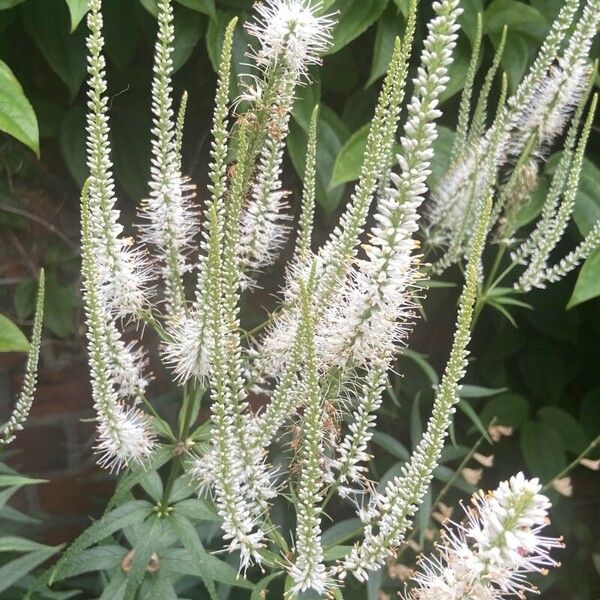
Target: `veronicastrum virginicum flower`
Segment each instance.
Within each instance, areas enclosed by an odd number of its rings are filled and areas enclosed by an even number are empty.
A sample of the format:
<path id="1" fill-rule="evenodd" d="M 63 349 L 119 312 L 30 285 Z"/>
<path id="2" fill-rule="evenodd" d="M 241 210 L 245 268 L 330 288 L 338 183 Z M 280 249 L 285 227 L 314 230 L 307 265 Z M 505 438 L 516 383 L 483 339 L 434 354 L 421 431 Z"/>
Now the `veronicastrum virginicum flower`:
<path id="1" fill-rule="evenodd" d="M 230 103 L 231 60 L 236 19 L 225 29 L 221 46 L 208 174 L 209 183 L 202 222 L 196 225 L 199 208 L 182 173 L 182 131 L 187 95 L 175 116 L 172 97 L 173 12 L 169 0 L 158 0 L 158 33 L 152 89 L 153 135 L 149 198 L 143 205 L 142 239 L 150 248 L 133 247 L 121 237 L 110 164 L 100 0 L 93 0 L 88 18 L 90 63 L 89 159 L 91 175 L 82 200 L 83 273 L 91 371 L 102 464 L 113 469 L 147 461 L 157 445 L 156 423 L 139 406 L 147 383 L 143 355 L 124 341 L 120 318 L 131 314 L 156 330 L 162 340 L 162 357 L 183 393 L 182 419 L 175 447 L 179 455 L 193 448 L 183 463 L 191 480 L 212 498 L 228 551 L 238 552 L 240 571 L 253 566 L 287 568 L 290 596 L 334 594 L 349 573 L 362 581 L 383 566 L 403 540 L 433 478 L 458 400 L 458 386 L 465 373 L 486 241 L 496 221 L 505 217 L 529 175 L 576 110 L 569 142 L 572 154 L 557 187 L 573 189 L 590 123 L 589 117 L 577 144 L 577 129 L 590 75 L 586 52 L 595 34 L 594 0 L 574 24 L 578 1 L 567 0 L 528 75 L 505 105 L 505 85 L 494 120 L 487 129 L 488 96 L 502 55 L 500 46 L 470 120 L 469 116 L 482 33 L 481 20 L 463 97 L 455 145 L 457 157 L 429 208 L 428 196 L 440 106 L 458 33 L 459 0 L 436 0 L 420 57 L 397 157 L 393 157 L 416 26 L 418 0 L 409 0 L 404 37 L 396 41 L 369 130 L 359 179 L 337 225 L 321 249 L 312 250 L 316 190 L 319 107 L 313 107 L 309 127 L 298 235 L 282 293 L 282 303 L 261 333 L 243 331 L 240 321 L 240 298 L 259 286 L 258 273 L 273 263 L 292 228 L 281 171 L 296 89 L 308 81 L 309 71 L 331 47 L 335 23 L 320 3 L 307 0 L 267 0 L 256 5 L 256 18 L 245 27 L 254 40 L 247 52 L 250 71 L 240 78 L 240 95 Z M 453 344 L 425 432 L 402 471 L 379 490 L 367 478 L 370 446 L 388 374 L 412 326 L 427 269 L 420 256 L 418 231 L 423 205 L 448 252 L 447 264 L 466 256 L 465 284 L 460 298 Z M 512 496 L 533 490 L 537 485 L 518 476 L 495 493 L 494 499 L 479 497 L 463 549 L 491 554 L 500 546 L 488 524 L 499 517 Z M 335 494 L 353 503 L 364 527 L 355 546 L 340 560 L 328 560 L 322 532 L 326 505 Z M 531 562 L 517 564 L 512 541 L 507 546 L 515 575 L 504 582 L 505 589 L 529 589 L 523 578 L 528 567 L 552 563 L 546 552 L 553 544 L 529 545 Z M 296 514 L 296 530 L 287 537 L 271 519 L 273 503 L 286 483 Z M 210 400 L 210 419 L 197 439 L 190 428 L 204 391 Z M 161 279 L 166 301 L 150 302 L 149 277 Z M 548 509 L 534 492 L 529 518 Z M 514 177 L 503 180 L 500 167 L 515 160 Z M 266 400 L 264 409 L 250 410 L 251 394 Z M 195 299 L 186 299 L 186 279 L 195 280 Z M 117 289 L 127 275 L 135 284 L 130 291 Z M 296 450 L 295 458 L 280 450 L 279 441 Z M 556 210 L 547 210 L 547 222 L 562 212 L 557 201 Z M 452 203 L 466 189 L 466 205 Z M 537 247 L 530 243 L 527 256 L 536 256 Z M 168 515 L 167 500 L 158 512 Z M 273 560 L 275 545 L 283 556 Z M 570 197 L 562 211 L 569 214 Z"/>

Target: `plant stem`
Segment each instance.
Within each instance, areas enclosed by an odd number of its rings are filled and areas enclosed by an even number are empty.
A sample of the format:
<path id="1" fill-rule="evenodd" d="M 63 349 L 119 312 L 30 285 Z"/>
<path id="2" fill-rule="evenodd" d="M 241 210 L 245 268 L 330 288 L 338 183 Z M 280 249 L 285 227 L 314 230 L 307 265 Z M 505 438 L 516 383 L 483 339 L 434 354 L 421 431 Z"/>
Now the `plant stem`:
<path id="1" fill-rule="evenodd" d="M 581 453 L 564 469 L 542 488 L 542 491 L 546 491 L 552 487 L 552 482 L 565 476 L 574 468 L 575 468 L 579 462 L 589 454 L 600 442 L 600 434 L 589 444 L 585 450 Z"/>

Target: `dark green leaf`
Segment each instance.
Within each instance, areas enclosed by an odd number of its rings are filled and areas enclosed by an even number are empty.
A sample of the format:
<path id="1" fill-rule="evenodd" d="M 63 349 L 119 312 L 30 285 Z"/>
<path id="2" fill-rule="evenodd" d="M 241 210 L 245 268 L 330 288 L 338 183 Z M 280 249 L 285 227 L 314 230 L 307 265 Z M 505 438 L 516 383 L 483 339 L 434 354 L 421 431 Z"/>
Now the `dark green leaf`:
<path id="1" fill-rule="evenodd" d="M 567 464 L 562 438 L 552 425 L 543 422 L 527 421 L 523 426 L 521 432 L 521 449 L 528 468 L 537 476 L 546 482 L 551 480 L 561 472 Z"/>
<path id="2" fill-rule="evenodd" d="M 342 184 L 358 179 L 363 161 L 370 125 L 368 124 L 362 127 L 352 135 L 345 144 L 335 159 L 332 176 L 328 188 L 331 190 Z M 394 154 L 401 148 L 396 146 Z"/>
<path id="3" fill-rule="evenodd" d="M 23 0 L 0 0 L 0 10 L 4 10 L 9 9 L 25 1 Z"/>
<path id="4" fill-rule="evenodd" d="M 180 4 L 186 7 L 195 11 L 203 13 L 209 16 L 213 19 L 217 18 L 215 7 L 215 0 L 177 0 Z"/>
<path id="5" fill-rule="evenodd" d="M 465 480 L 460 474 L 456 475 L 456 471 L 444 465 L 440 465 L 434 469 L 434 477 L 439 480 L 445 483 L 452 481 L 451 485 L 456 488 L 468 494 L 472 494 L 476 488 Z"/>
<path id="6" fill-rule="evenodd" d="M 261 579 L 256 585 L 251 594 L 250 600 L 262 600 L 268 596 L 268 586 L 272 581 L 286 573 L 283 571 L 278 571 L 267 576 Z"/>
<path id="7" fill-rule="evenodd" d="M 510 393 L 503 393 L 493 398 L 487 402 L 480 416 L 482 424 L 487 427 L 495 417 L 495 424 L 514 427 L 518 427 L 523 424 L 528 417 L 529 413 L 529 405 L 526 398 L 518 394 Z"/>
<path id="8" fill-rule="evenodd" d="M 90 174 L 86 163 L 86 144 L 85 133 L 86 129 L 85 106 L 78 104 L 71 107 L 65 115 L 60 126 L 59 135 L 59 141 L 63 157 L 71 174 L 75 180 L 80 188 Z"/>
<path id="9" fill-rule="evenodd" d="M 134 600 L 143 579 L 147 567 L 153 553 L 158 551 L 158 541 L 162 532 L 162 522 L 160 518 L 153 516 L 144 523 L 143 532 L 139 537 L 138 542 L 135 547 L 130 569 L 127 575 L 127 583 L 124 595 L 124 600 Z"/>
<path id="10" fill-rule="evenodd" d="M 410 454 L 404 445 L 391 436 L 385 433 L 376 431 L 373 435 L 373 442 L 380 446 L 396 457 L 406 461 L 410 459 Z"/>
<path id="11" fill-rule="evenodd" d="M 189 553 L 191 558 L 197 566 L 200 577 L 208 591 L 212 600 L 216 600 L 218 598 L 214 580 L 213 573 L 207 563 L 207 554 L 193 525 L 186 517 L 179 513 L 174 511 L 170 516 L 167 522 L 176 533 L 179 539 L 185 548 Z"/>
<path id="12" fill-rule="evenodd" d="M 39 133 L 36 115 L 21 86 L 9 67 L 0 59 L 0 130 L 12 136 L 30 148 L 39 156 Z"/>
<path id="13" fill-rule="evenodd" d="M 70 21 L 68 11 L 64 0 L 28 0 L 23 7 L 26 27 L 29 33 L 52 68 L 67 86 L 73 98 L 78 92 L 85 76 L 85 28 L 81 26 L 74 33 L 70 35 Z"/>
<path id="14" fill-rule="evenodd" d="M 120 530 L 137 523 L 144 521 L 152 512 L 153 507 L 149 502 L 140 500 L 133 500 L 116 508 L 88 527 L 69 547 L 51 571 L 50 580 L 59 576 L 63 569 L 68 569 L 79 553 Z"/>
<path id="15" fill-rule="evenodd" d="M 363 0 L 336 0 L 330 7 L 329 12 L 338 12 L 339 16 L 338 21 L 333 33 L 333 44 L 327 53 L 331 54 L 339 50 L 361 34 L 377 20 L 384 10 L 389 0 L 370 0 L 366 2 Z"/>
<path id="16" fill-rule="evenodd" d="M 49 330 L 57 336 L 62 338 L 67 337 L 74 331 L 74 308 L 78 306 L 78 301 L 76 295 L 72 286 L 59 283 L 55 274 L 49 273 L 46 280 L 46 295 L 44 319 L 44 323 Z"/>
<path id="17" fill-rule="evenodd" d="M 404 20 L 392 4 L 389 4 L 382 16 L 377 23 L 377 30 L 373 52 L 373 56 L 370 74 L 365 87 L 369 87 L 378 79 L 387 72 L 394 47 L 396 37 L 400 35 L 403 30 Z"/>
<path id="18" fill-rule="evenodd" d="M 357 536 L 357 531 L 360 531 L 362 524 L 359 518 L 352 518 L 336 523 L 323 532 L 322 541 L 324 547 L 330 547 L 342 544 L 345 542 L 350 540 Z"/>
<path id="19" fill-rule="evenodd" d="M 113 544 L 111 545 L 102 545 L 87 549 L 74 556 L 68 565 L 61 571 L 60 576 L 56 579 L 65 579 L 86 573 L 112 569 L 118 567 L 129 550 L 118 545 Z"/>
<path id="20" fill-rule="evenodd" d="M 513 0 L 494 0 L 486 10 L 484 14 L 484 23 L 486 31 L 491 34 L 499 34 L 504 26 L 508 24 L 510 31 L 521 31 L 527 34 L 538 38 L 542 38 L 548 30 L 548 23 L 538 10 L 524 3 Z"/>
<path id="21" fill-rule="evenodd" d="M 543 422 L 552 425 L 562 438 L 566 450 L 574 454 L 580 454 L 587 446 L 589 441 L 586 433 L 577 420 L 575 420 L 571 414 L 561 408 L 553 406 L 544 406 L 538 412 L 538 417 Z"/>
<path id="22" fill-rule="evenodd" d="M 332 189 L 328 189 L 336 158 L 340 152 L 348 136 L 346 128 L 334 112 L 329 107 L 322 105 L 320 111 L 317 135 L 317 159 L 316 164 L 317 178 L 317 200 L 320 206 L 328 213 L 332 213 L 338 206 L 343 194 L 343 185 Z M 293 122 L 288 139 L 288 150 L 297 173 L 303 176 L 307 139 L 306 132 Z"/>
<path id="23" fill-rule="evenodd" d="M 583 236 L 587 235 L 592 228 L 600 219 L 600 195 L 597 193 L 600 188 L 600 169 L 590 160 L 586 158 L 583 163 L 573 216 L 575 222 L 580 232 Z"/>
<path id="24" fill-rule="evenodd" d="M 60 547 L 44 547 L 46 548 L 34 551 L 14 559 L 0 567 L 0 592 L 3 592 L 11 586 L 44 562 L 54 554 L 55 554 Z"/>

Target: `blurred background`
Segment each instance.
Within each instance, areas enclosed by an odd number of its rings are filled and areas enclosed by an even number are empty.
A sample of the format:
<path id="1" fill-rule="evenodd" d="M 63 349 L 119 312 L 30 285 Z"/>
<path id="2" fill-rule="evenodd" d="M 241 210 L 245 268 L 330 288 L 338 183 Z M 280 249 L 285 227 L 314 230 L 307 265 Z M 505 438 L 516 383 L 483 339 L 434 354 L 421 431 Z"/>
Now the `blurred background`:
<path id="1" fill-rule="evenodd" d="M 85 178 L 85 0 L 0 0 L 0 128 L 8 134 L 0 134 L 0 311 L 26 331 L 31 323 L 38 270 L 46 268 L 47 298 L 39 389 L 30 421 L 11 449 L 8 462 L 26 475 L 45 477 L 50 482 L 21 491 L 16 501 L 31 514 L 46 514 L 40 536 L 53 543 L 70 541 L 103 507 L 115 482 L 94 465 L 92 409 L 86 366 L 80 299 L 78 209 L 79 190 Z M 476 486 L 491 487 L 520 468 L 549 482 L 600 433 L 600 301 L 595 293 L 573 297 L 577 273 L 558 284 L 525 297 L 535 310 L 514 309 L 510 319 L 488 307 L 475 332 L 471 364 L 453 432 L 454 448 L 471 448 L 491 421 L 509 428 L 493 447 L 484 438 L 479 452 L 495 456 L 494 466 L 454 477 L 445 504 L 452 505 Z M 327 4 L 341 15 L 332 50 L 298 96 L 289 138 L 286 175 L 293 209 L 297 208 L 309 116 L 315 103 L 320 102 L 317 237 L 322 240 L 333 226 L 357 176 L 369 121 L 396 36 L 403 32 L 407 0 L 330 0 Z M 104 9 L 114 164 L 124 223 L 136 223 L 136 205 L 146 195 L 149 169 L 150 88 L 153 42 L 156 29 L 154 0 L 104 0 Z M 417 443 L 449 345 L 461 275 L 458 271 L 443 274 L 450 285 L 432 289 L 423 305 L 424 316 L 411 338 L 411 352 L 401 359 L 383 410 L 382 433 L 374 445 L 379 478 L 393 472 L 404 451 Z M 184 171 L 198 187 L 199 203 L 204 199 L 215 67 L 225 26 L 234 15 L 247 19 L 253 0 L 178 0 L 175 4 L 175 96 L 190 93 L 184 141 Z M 447 164 L 461 90 L 470 57 L 478 12 L 484 13 L 484 51 L 481 73 L 490 60 L 505 23 L 510 27 L 502 65 L 514 91 L 562 3 L 558 0 L 463 0 L 462 30 L 444 101 L 436 168 L 429 183 L 434 184 Z M 600 599 L 600 489 L 598 473 L 579 465 L 572 473 L 571 487 L 550 492 L 556 505 L 553 528 L 566 538 L 567 549 L 559 558 L 564 565 L 543 581 L 544 598 L 588 600 Z M 596 124 L 584 169 L 573 224 L 564 243 L 574 245 L 600 217 L 600 138 Z M 8 415 L 21 382 L 24 359 L 20 353 L 0 353 L 0 421 Z M 272 304 L 282 270 L 278 264 L 264 276 L 268 292 L 247 298 L 244 319 L 258 322 Z M 155 352 L 151 359 L 155 378 L 151 395 L 164 412 L 177 411 L 179 398 L 168 390 L 167 379 Z M 438 490 L 449 480 L 464 455 L 456 451 L 436 473 Z M 242 71 L 248 35 L 238 26 L 234 45 L 235 75 Z M 438 525 L 431 505 L 419 516 L 419 544 L 427 544 L 428 531 Z M 423 0 L 417 35 L 418 45 L 431 10 L 429 0 Z M 600 278 L 599 251 L 588 260 L 586 276 Z M 540 208 L 533 197 L 522 220 L 526 225 Z M 544 169 L 539 188 L 546 186 L 554 164 L 551 157 Z"/>

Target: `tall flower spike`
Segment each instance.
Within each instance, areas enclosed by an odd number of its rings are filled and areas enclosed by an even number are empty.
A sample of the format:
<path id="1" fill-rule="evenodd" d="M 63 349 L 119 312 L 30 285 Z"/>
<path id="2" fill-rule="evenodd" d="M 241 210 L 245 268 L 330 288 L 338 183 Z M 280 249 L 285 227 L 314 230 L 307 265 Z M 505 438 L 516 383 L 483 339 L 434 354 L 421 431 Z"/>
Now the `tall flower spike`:
<path id="1" fill-rule="evenodd" d="M 142 229 L 145 242 L 157 249 L 158 269 L 165 284 L 166 310 L 168 316 L 182 319 L 187 313 L 183 276 L 192 267 L 186 258 L 197 230 L 196 216 L 190 200 L 193 196 L 193 186 L 186 182 L 181 174 L 180 135 L 181 128 L 175 121 L 172 98 L 173 91 L 171 81 L 173 66 L 172 56 L 174 35 L 173 12 L 170 0 L 158 0 L 158 30 L 155 53 L 154 76 L 152 83 L 152 98 L 153 128 L 151 173 L 149 198 L 144 201 L 141 212 L 144 222 Z"/>
<path id="2" fill-rule="evenodd" d="M 120 317 L 129 315 L 138 316 L 146 304 L 145 289 L 149 279 L 148 269 L 141 254 L 132 247 L 132 241 L 121 236 L 123 228 L 119 223 L 119 212 L 115 207 L 116 200 L 108 136 L 109 130 L 107 110 L 108 100 L 106 94 L 105 60 L 103 54 L 104 40 L 102 34 L 101 0 L 90 0 L 87 22 L 90 33 L 87 37 L 89 81 L 87 127 L 87 164 L 90 171 L 89 188 L 89 199 L 92 223 L 92 241 L 95 247 L 99 281 L 103 289 L 104 302 L 111 312 Z"/>
<path id="3" fill-rule="evenodd" d="M 521 472 L 508 481 L 502 482 L 497 489 L 486 494 L 482 490 L 472 497 L 472 506 L 467 511 L 467 520 L 465 525 L 446 524 L 442 542 L 438 545 L 439 555 L 421 560 L 417 574 L 412 578 L 418 586 L 405 596 L 405 600 L 451 600 L 467 598 L 490 600 L 499 600 L 517 597 L 524 598 L 526 593 L 540 593 L 526 578 L 533 573 L 546 573 L 548 567 L 559 566 L 549 553 L 552 549 L 563 547 L 562 540 L 541 535 L 542 530 L 548 525 L 548 511 L 551 505 L 547 497 L 541 494 L 541 486 L 537 479 L 527 480 Z"/>
<path id="4" fill-rule="evenodd" d="M 408 465 L 404 466 L 402 475 L 394 478 L 386 485 L 385 492 L 376 496 L 375 503 L 377 508 L 373 513 L 373 522 L 367 525 L 363 542 L 353 548 L 337 569 L 341 578 L 351 571 L 361 582 L 367 579 L 370 571 L 379 569 L 403 538 L 411 518 L 415 514 L 432 478 L 433 471 L 437 465 L 456 402 L 458 384 L 464 375 L 467 362 L 467 348 L 470 338 L 470 332 L 479 279 L 479 268 L 491 210 L 491 197 L 482 210 L 475 239 L 472 246 L 463 291 L 461 295 L 453 345 L 443 378 L 440 384 L 426 431 L 414 452 Z"/>
<path id="5" fill-rule="evenodd" d="M 393 185 L 379 201 L 375 215 L 376 224 L 370 231 L 370 244 L 366 249 L 367 257 L 357 261 L 357 267 L 347 279 L 340 300 L 325 314 L 323 327 L 319 329 L 319 352 L 326 364 L 344 362 L 348 359 L 359 368 L 375 361 L 386 365 L 399 342 L 405 339 L 413 308 L 413 289 L 416 279 L 416 261 L 413 252 L 417 244 L 413 237 L 418 228 L 418 210 L 427 191 L 426 180 L 429 175 L 434 141 L 437 136 L 435 121 L 441 114 L 437 108 L 439 96 L 448 82 L 447 69 L 452 60 L 452 53 L 457 37 L 458 0 L 447 0 L 433 4 L 436 16 L 430 23 L 415 84 L 415 91 L 408 108 L 409 115 L 401 142 L 403 151 L 397 156 L 401 173 L 390 175 Z"/>
<path id="6" fill-rule="evenodd" d="M 237 401 L 230 386 L 228 369 L 226 320 L 222 306 L 221 243 L 220 227 L 216 207 L 212 206 L 209 213 L 211 230 L 207 261 L 208 305 L 211 332 L 213 340 L 212 363 L 211 371 L 213 440 L 212 445 L 215 454 L 214 469 L 215 500 L 219 514 L 223 520 L 222 526 L 225 539 L 230 541 L 229 551 L 239 549 L 241 556 L 241 569 L 245 571 L 253 561 L 261 562 L 260 552 L 264 535 L 255 521 L 252 508 L 244 498 L 244 488 L 246 483 L 244 466 L 238 442 L 237 420 L 235 411 L 232 407 Z"/>
<path id="7" fill-rule="evenodd" d="M 212 205 L 216 207 L 218 219 L 222 219 L 222 202 L 227 186 L 227 170 L 229 94 L 233 37 L 237 19 L 233 19 L 228 25 L 224 37 L 219 65 L 216 98 L 212 127 L 211 160 L 209 167 L 209 191 L 211 195 L 204 214 L 201 247 L 202 252 L 197 267 L 196 297 L 188 316 L 184 316 L 177 321 L 168 323 L 167 330 L 169 341 L 163 346 L 163 356 L 166 364 L 172 368 L 179 383 L 183 384 L 192 378 L 206 384 L 210 370 L 212 347 L 212 337 L 209 331 L 207 307 L 207 272 L 206 255 L 209 237 L 209 216 Z"/>
<path id="8" fill-rule="evenodd" d="M 300 473 L 297 490 L 298 501 L 297 505 L 296 558 L 290 569 L 290 574 L 294 584 L 292 590 L 296 593 L 312 590 L 321 595 L 325 594 L 331 586 L 330 576 L 327 572 L 324 562 L 323 546 L 321 539 L 321 511 L 319 505 L 323 498 L 324 469 L 323 460 L 324 451 L 323 438 L 323 407 L 321 391 L 319 386 L 315 352 L 314 325 L 311 313 L 312 309 L 309 296 L 312 283 L 310 279 L 305 286 L 301 285 L 303 319 L 306 324 L 305 343 L 306 391 L 307 399 L 301 425 L 301 446 L 299 452 Z M 315 277 L 313 267 L 311 279 Z"/>
<path id="9" fill-rule="evenodd" d="M 23 429 L 24 424 L 28 416 L 33 402 L 36 386 L 44 309 L 45 276 L 43 268 L 40 272 L 33 330 L 27 358 L 27 362 L 22 391 L 19 395 L 15 406 L 7 422 L 0 426 L 0 447 L 13 441 L 17 432 Z"/>
<path id="10" fill-rule="evenodd" d="M 112 471 L 117 471 L 133 462 L 141 463 L 150 456 L 156 446 L 156 438 L 147 415 L 140 410 L 126 405 L 118 396 L 113 375 L 114 371 L 108 360 L 110 353 L 106 337 L 106 314 L 103 308 L 103 296 L 96 265 L 96 252 L 92 236 L 91 209 L 88 196 L 90 187 L 87 181 L 82 192 L 81 213 L 82 247 L 82 270 L 88 344 L 88 358 L 90 367 L 94 405 L 97 413 L 97 423 L 98 439 L 96 450 L 100 455 L 99 464 Z"/>
<path id="11" fill-rule="evenodd" d="M 386 178 L 391 160 L 394 140 L 398 124 L 400 106 L 403 100 L 408 64 L 414 36 L 416 5 L 414 1 L 409 4 L 410 11 L 407 29 L 403 43 L 396 42 L 390 65 L 378 101 L 367 139 L 367 144 L 358 182 L 349 204 L 338 225 L 317 257 L 317 276 L 314 300 L 317 322 L 316 329 L 320 332 L 323 308 L 333 303 L 331 299 L 342 285 L 355 257 L 360 237 L 363 231 L 370 206 L 378 190 L 378 185 Z M 309 257 L 304 261 L 293 263 L 288 273 L 284 294 L 287 306 L 276 316 L 261 344 L 261 352 L 265 370 L 271 374 L 280 372 L 295 338 L 295 332 L 289 325 L 299 323 L 298 280 L 306 276 Z"/>

